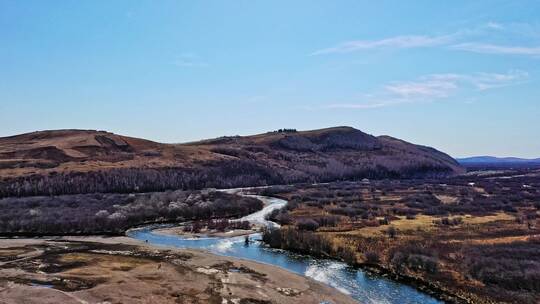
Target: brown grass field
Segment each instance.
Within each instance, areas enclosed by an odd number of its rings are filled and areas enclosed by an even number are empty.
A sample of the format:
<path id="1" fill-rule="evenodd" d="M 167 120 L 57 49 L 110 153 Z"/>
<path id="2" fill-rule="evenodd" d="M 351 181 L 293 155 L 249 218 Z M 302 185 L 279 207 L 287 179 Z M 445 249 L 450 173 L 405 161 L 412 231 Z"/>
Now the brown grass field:
<path id="1" fill-rule="evenodd" d="M 271 216 L 284 225 L 280 237 L 269 235 L 269 243 L 277 247 L 334 257 L 362 267 L 390 273 L 402 277 L 419 279 L 452 296 L 447 302 L 466 303 L 538 303 L 540 299 L 540 215 L 539 171 L 531 173 L 500 177 L 488 177 L 470 176 L 451 179 L 444 182 L 423 180 L 413 181 L 394 181 L 348 182 L 264 189 L 263 193 L 284 197 L 292 201 L 287 209 Z"/>

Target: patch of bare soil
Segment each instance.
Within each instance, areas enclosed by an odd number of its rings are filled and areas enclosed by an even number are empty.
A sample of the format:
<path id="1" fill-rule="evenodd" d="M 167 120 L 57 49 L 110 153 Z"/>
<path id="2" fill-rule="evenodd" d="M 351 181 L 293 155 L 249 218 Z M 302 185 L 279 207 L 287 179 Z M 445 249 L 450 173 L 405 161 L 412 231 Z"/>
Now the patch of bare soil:
<path id="1" fill-rule="evenodd" d="M 329 287 L 278 268 L 267 265 L 221 257 L 199 251 L 170 249 L 158 249 L 121 238 L 96 238 L 65 238 L 53 240 L 0 240 L 0 303 L 110 303 L 245 303 L 320 303 L 325 301 L 329 303 L 356 303 L 352 299 Z"/>

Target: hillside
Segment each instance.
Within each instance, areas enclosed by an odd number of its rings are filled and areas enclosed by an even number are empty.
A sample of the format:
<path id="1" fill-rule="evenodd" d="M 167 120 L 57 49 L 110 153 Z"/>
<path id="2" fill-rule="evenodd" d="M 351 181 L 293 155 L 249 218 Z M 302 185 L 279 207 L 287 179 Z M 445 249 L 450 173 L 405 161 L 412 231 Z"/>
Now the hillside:
<path id="1" fill-rule="evenodd" d="M 432 148 L 412 144 L 387 136 L 376 137 L 349 127 L 337 127 L 325 129 L 298 132 L 290 130 L 247 136 L 224 137 L 182 144 L 165 144 L 113 134 L 108 132 L 87 130 L 64 130 L 36 132 L 0 138 L 0 196 L 100 192 L 152 191 L 165 189 L 245 186 L 284 183 L 329 181 L 339 179 L 417 177 L 451 175 L 464 172 L 457 162 L 447 155 Z"/>

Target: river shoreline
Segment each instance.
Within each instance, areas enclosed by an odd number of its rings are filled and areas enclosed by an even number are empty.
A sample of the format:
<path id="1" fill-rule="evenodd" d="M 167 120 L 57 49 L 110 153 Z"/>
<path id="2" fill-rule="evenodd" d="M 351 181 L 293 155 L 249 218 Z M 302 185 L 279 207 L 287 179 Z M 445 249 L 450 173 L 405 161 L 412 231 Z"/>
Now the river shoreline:
<path id="1" fill-rule="evenodd" d="M 0 296 L 4 303 L 19 303 L 23 297 L 26 303 L 75 303 L 120 302 L 143 303 L 153 302 L 166 303 L 174 303 L 180 300 L 199 303 L 274 303 L 273 300 L 286 304 L 302 303 L 356 303 L 353 299 L 326 285 L 277 267 L 251 261 L 216 255 L 201 250 L 181 249 L 170 247 L 156 246 L 127 237 L 61 237 L 52 239 L 5 239 L 0 241 L 0 255 L 2 259 L 0 273 Z M 36 265 L 40 271 L 34 272 Z M 78 261 L 74 265 L 71 261 Z"/>
<path id="2" fill-rule="evenodd" d="M 371 274 L 388 278 L 396 282 L 403 283 L 446 303 L 457 304 L 468 303 L 472 303 L 474 302 L 466 297 L 457 295 L 444 287 L 429 281 L 427 281 L 421 278 L 402 274 L 377 264 L 361 264 L 357 263 L 351 264 L 329 255 L 323 256 L 323 258 L 335 260 L 342 262 Z M 278 199 L 286 202 L 285 198 L 275 197 L 267 197 L 258 195 L 254 196 L 264 201 L 266 207 L 269 199 Z M 291 250 L 290 251 L 312 256 L 314 254 Z M 243 195 L 241 191 L 238 191 L 237 194 Z M 281 206 L 282 209 L 286 204 L 286 203 Z"/>
<path id="3" fill-rule="evenodd" d="M 461 296 L 454 293 L 442 286 L 418 277 L 411 276 L 399 273 L 377 264 L 358 263 L 354 264 L 350 264 L 345 261 L 327 254 L 321 255 L 306 252 L 299 250 L 287 249 L 286 251 L 308 256 L 333 260 L 341 262 L 370 274 L 386 278 L 412 287 L 419 291 L 431 296 L 436 299 L 451 304 L 492 304 L 488 301 L 479 301 L 479 299 L 471 299 L 466 296 Z M 280 250 L 285 250 L 280 248 L 274 248 Z"/>
<path id="4" fill-rule="evenodd" d="M 367 272 L 389 278 L 395 281 L 412 286 L 418 290 L 446 303 L 458 304 L 467 303 L 465 304 L 479 303 L 478 301 L 474 301 L 462 296 L 457 295 L 451 292 L 442 286 L 433 283 L 422 279 L 422 278 L 401 274 L 378 265 L 359 264 L 354 266 Z"/>
<path id="5" fill-rule="evenodd" d="M 159 245 L 155 245 L 139 240 L 124 236 L 104 236 L 100 235 L 86 236 L 73 236 L 40 237 L 26 238 L 4 238 L 0 239 L 0 248 L 5 248 L 11 245 L 17 246 L 27 246 L 33 244 L 39 244 L 50 241 L 73 242 L 90 242 L 110 244 L 136 245 L 160 251 L 165 250 L 174 250 L 180 252 L 197 252 L 206 256 L 221 259 L 225 258 L 228 260 L 245 261 L 250 262 L 250 260 L 241 258 L 233 258 L 221 255 L 214 254 L 202 249 L 180 249 L 173 247 Z M 418 290 L 446 303 L 479 303 L 463 297 L 456 295 L 450 292 L 442 287 L 418 278 L 396 273 L 378 265 L 368 264 L 358 264 L 356 265 L 351 265 L 364 271 L 371 274 L 387 278 L 413 287 Z M 265 265 L 269 268 L 287 272 L 294 276 L 298 275 L 284 269 L 264 263 L 251 262 L 258 264 Z M 326 286 L 339 294 L 343 293 L 336 289 L 329 286 Z M 323 257 L 332 259 L 332 257 L 327 256 Z M 312 280 L 304 276 L 306 280 Z"/>
<path id="6" fill-rule="evenodd" d="M 105 237 L 99 236 L 76 236 L 70 235 L 60 236 L 54 239 L 66 240 L 95 239 L 101 242 L 105 240 L 122 240 L 123 243 L 127 239 L 140 245 L 159 250 L 163 248 L 161 244 L 152 244 L 152 241 L 140 239 L 135 239 L 130 235 L 130 231 L 149 229 L 153 234 L 171 237 L 176 237 L 184 239 L 198 239 L 211 238 L 224 240 L 242 236 L 252 235 L 256 230 L 228 231 L 223 232 L 199 233 L 187 233 L 182 230 L 181 223 L 175 222 L 173 223 L 147 223 L 126 231 L 127 238 L 119 237 L 116 235 L 109 235 Z M 358 264 L 360 265 L 350 265 L 369 274 L 389 279 L 393 281 L 405 284 L 446 303 L 471 303 L 467 299 L 454 295 L 442 287 L 415 277 L 406 276 L 376 265 Z M 256 196 L 264 202 L 264 208 L 254 214 L 243 217 L 237 220 L 249 220 L 254 224 L 254 229 L 259 229 L 263 227 L 274 227 L 273 223 L 266 220 L 265 217 L 268 213 L 275 209 L 284 207 L 287 203 L 284 199 L 270 197 Z M 204 249 L 175 249 L 189 251 L 193 250 L 215 256 L 224 257 L 233 260 L 249 261 L 251 259 L 233 257 L 222 255 L 217 255 Z M 280 267 L 262 262 L 269 267 L 278 268 L 293 275 L 297 275 L 287 269 L 283 269 Z M 46 236 L 41 236 L 35 240 L 47 240 Z M 338 260 L 330 256 L 324 256 L 325 259 Z M 327 286 L 339 293 L 338 288 Z M 279 206 L 271 206 L 272 203 L 279 203 Z M 163 227 L 165 225 L 173 225 L 175 226 Z M 309 279 L 304 274 L 304 278 Z M 20 237 L 19 240 L 25 240 Z M 239 191 L 235 188 L 235 192 Z"/>

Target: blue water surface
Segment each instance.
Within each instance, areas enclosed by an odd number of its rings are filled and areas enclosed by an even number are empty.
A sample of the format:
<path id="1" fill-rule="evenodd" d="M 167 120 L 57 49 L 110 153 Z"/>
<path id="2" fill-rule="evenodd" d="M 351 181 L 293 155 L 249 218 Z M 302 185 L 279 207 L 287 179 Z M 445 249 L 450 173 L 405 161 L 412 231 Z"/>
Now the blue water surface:
<path id="1" fill-rule="evenodd" d="M 250 234 L 250 244 L 246 246 L 244 237 L 220 238 L 186 238 L 178 236 L 154 233 L 152 227 L 143 228 L 129 231 L 128 236 L 140 240 L 146 241 L 150 244 L 183 248 L 203 249 L 216 254 L 260 262 L 280 267 L 292 272 L 309 277 L 332 286 L 362 303 L 382 303 L 395 304 L 418 303 L 442 303 L 434 298 L 411 287 L 385 278 L 381 276 L 370 274 L 341 262 L 327 259 L 320 259 L 283 250 L 269 248 L 260 241 L 261 234 Z"/>

